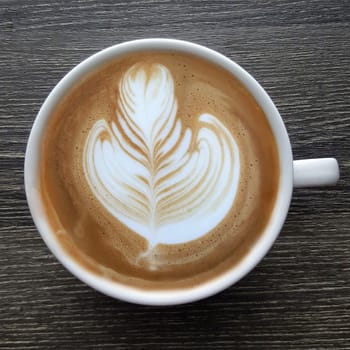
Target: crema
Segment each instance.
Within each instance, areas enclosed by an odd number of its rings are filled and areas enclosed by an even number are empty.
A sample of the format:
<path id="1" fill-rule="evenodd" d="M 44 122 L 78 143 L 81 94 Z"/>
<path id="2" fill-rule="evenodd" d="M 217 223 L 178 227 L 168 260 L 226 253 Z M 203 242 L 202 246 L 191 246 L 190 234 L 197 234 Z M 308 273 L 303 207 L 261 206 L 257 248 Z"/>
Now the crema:
<path id="1" fill-rule="evenodd" d="M 212 279 L 239 262 L 264 231 L 274 206 L 279 178 L 279 169 L 277 147 L 269 124 L 262 110 L 254 98 L 238 80 L 222 68 L 195 56 L 174 52 L 152 52 L 135 53 L 120 57 L 98 68 L 75 86 L 56 107 L 46 131 L 41 158 L 41 192 L 51 225 L 59 241 L 77 261 L 96 273 L 134 287 L 165 289 L 192 286 Z"/>

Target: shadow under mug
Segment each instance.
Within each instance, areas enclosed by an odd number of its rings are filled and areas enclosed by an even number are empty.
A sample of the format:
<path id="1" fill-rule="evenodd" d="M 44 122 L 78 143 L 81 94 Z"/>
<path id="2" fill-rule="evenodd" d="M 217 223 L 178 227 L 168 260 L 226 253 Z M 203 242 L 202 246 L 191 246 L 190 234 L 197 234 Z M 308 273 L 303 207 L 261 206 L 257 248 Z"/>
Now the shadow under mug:
<path id="1" fill-rule="evenodd" d="M 208 297 L 217 293 L 234 284 L 252 270 L 268 252 L 278 235 L 286 218 L 291 199 L 293 187 L 316 186 L 331 185 L 337 183 L 339 176 L 339 170 L 337 162 L 334 158 L 313 159 L 293 161 L 291 146 L 287 132 L 279 112 L 266 92 L 254 78 L 236 63 L 222 55 L 208 48 L 189 42 L 170 39 L 142 39 L 116 45 L 103 50 L 88 58 L 74 68 L 56 85 L 43 104 L 34 122 L 28 142 L 25 158 L 25 187 L 28 204 L 34 221 L 43 239 L 48 247 L 61 263 L 75 276 L 93 288 L 107 295 L 126 301 L 140 304 L 153 305 L 170 305 L 188 303 Z M 47 220 L 40 193 L 39 174 L 40 150 L 46 127 L 50 117 L 58 104 L 73 85 L 93 70 L 116 57 L 135 52 L 149 50 L 177 51 L 201 57 L 221 67 L 241 81 L 254 97 L 263 110 L 270 124 L 277 144 L 280 166 L 280 179 L 278 193 L 274 208 L 268 224 L 254 245 L 239 263 L 226 272 L 209 281 L 191 288 L 171 290 L 143 290 L 129 287 L 90 272 L 74 260 L 62 247 L 57 240 Z"/>

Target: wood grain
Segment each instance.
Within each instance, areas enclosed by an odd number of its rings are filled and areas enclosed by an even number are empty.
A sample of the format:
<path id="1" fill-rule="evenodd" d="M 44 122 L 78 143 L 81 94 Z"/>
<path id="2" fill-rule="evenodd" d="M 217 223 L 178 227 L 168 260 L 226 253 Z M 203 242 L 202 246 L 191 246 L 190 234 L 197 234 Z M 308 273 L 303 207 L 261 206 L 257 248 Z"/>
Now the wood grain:
<path id="1" fill-rule="evenodd" d="M 208 0 L 164 1 L 5 1 L 0 2 L 0 277 L 0 349 L 7 349 L 323 349 L 350 349 L 350 145 L 349 141 L 350 129 L 350 2 L 318 0 L 306 1 L 212 1 Z M 341 180 L 335 188 L 296 190 L 285 226 L 272 250 L 255 270 L 235 286 L 211 298 L 193 304 L 167 308 L 144 307 L 123 303 L 99 294 L 72 277 L 52 256 L 40 238 L 32 222 L 25 199 L 23 184 L 23 166 L 25 147 L 32 123 L 45 97 L 61 77 L 76 64 L 91 54 L 114 43 L 144 37 L 172 37 L 194 41 L 219 51 L 235 60 L 253 74 L 271 95 L 286 123 L 296 159 L 311 157 L 336 156 L 340 162 Z"/>

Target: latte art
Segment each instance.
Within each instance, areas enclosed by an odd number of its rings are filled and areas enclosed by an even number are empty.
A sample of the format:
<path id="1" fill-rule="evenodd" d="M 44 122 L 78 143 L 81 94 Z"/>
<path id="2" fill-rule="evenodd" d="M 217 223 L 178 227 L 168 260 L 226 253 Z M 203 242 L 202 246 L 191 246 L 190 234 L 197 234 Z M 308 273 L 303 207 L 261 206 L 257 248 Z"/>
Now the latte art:
<path id="1" fill-rule="evenodd" d="M 119 82 L 117 108 L 115 116 L 109 123 L 103 117 L 95 122 L 88 134 L 83 153 L 83 161 L 85 177 L 94 195 L 107 211 L 132 230 L 146 239 L 151 247 L 159 243 L 166 244 L 177 244 L 192 241 L 212 230 L 227 214 L 233 204 L 239 183 L 240 165 L 239 149 L 230 131 L 211 113 L 203 113 L 197 117 L 196 127 L 185 129 L 178 114 L 177 101 L 175 94 L 173 78 L 169 70 L 162 64 L 139 64 L 132 65 Z"/>
<path id="2" fill-rule="evenodd" d="M 273 210 L 279 181 L 279 166 L 277 149 L 271 128 L 262 109 L 242 83 L 224 69 L 197 56 L 174 51 L 151 51 L 126 54 L 103 64 L 85 76 L 72 87 L 56 107 L 46 129 L 41 152 L 40 173 L 40 191 L 50 224 L 60 245 L 81 265 L 100 276 L 115 280 L 119 283 L 141 289 L 162 289 L 191 288 L 219 276 L 240 262 L 264 231 Z"/>

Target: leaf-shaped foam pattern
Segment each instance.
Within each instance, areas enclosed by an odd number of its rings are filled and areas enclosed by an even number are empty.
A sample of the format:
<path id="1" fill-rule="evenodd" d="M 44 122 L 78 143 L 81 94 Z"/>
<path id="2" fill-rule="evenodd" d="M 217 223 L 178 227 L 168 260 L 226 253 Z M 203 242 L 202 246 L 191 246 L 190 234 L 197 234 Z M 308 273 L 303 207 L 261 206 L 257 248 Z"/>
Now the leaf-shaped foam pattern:
<path id="1" fill-rule="evenodd" d="M 177 113 L 177 103 L 174 91 L 174 82 L 169 70 L 161 64 L 139 64 L 133 65 L 126 73 L 119 85 L 118 104 L 115 121 L 108 122 L 103 118 L 97 121 L 89 132 L 84 150 L 84 169 L 87 181 L 96 198 L 110 214 L 134 231 L 148 240 L 152 247 L 158 243 L 171 244 L 188 242 L 206 234 L 222 221 L 232 206 L 238 187 L 240 167 L 239 151 L 233 136 L 217 118 L 210 114 L 199 115 L 196 130 L 185 129 Z"/>

